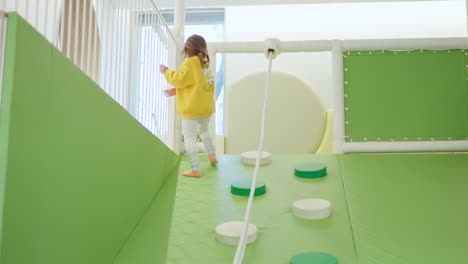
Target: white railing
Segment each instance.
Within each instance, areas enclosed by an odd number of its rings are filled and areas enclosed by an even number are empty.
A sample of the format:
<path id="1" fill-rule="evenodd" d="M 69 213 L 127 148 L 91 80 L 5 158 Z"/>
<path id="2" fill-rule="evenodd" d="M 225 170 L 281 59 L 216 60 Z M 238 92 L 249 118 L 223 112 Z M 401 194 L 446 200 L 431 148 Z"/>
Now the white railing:
<path id="1" fill-rule="evenodd" d="M 6 37 L 6 14 L 7 13 L 3 12 L 4 8 L 3 4 L 0 4 L 0 108 L 1 110 L 2 94 L 3 77 L 4 65 L 4 53 Z"/>
<path id="2" fill-rule="evenodd" d="M 40 32 L 51 43 L 92 79 L 96 82 L 117 102 L 131 113 L 139 122 L 171 148 L 175 150 L 175 122 L 176 116 L 174 98 L 166 98 L 162 91 L 169 88 L 163 77 L 159 72 L 159 65 L 164 64 L 174 69 L 176 65 L 176 55 L 178 51 L 175 39 L 164 19 L 152 0 L 1 0 L 6 2 L 4 9 L 8 12 L 16 11 Z"/>

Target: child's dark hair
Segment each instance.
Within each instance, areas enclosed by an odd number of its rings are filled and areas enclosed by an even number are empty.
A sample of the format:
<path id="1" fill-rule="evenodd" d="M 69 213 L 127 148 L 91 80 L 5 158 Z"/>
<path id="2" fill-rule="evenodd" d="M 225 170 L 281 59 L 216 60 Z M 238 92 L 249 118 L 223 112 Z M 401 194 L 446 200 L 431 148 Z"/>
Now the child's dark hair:
<path id="1" fill-rule="evenodd" d="M 200 58 L 201 64 L 203 68 L 207 68 L 209 66 L 210 60 L 207 49 L 207 45 L 205 40 L 202 36 L 198 35 L 191 35 L 186 41 L 184 46 L 184 50 L 187 54 L 190 57 L 194 56 L 198 56 Z"/>

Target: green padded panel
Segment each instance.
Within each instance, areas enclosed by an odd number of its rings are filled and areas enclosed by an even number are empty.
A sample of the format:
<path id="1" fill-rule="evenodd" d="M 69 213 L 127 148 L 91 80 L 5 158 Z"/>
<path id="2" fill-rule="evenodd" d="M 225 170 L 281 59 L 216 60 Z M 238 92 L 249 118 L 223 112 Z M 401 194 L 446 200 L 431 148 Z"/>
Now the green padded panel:
<path id="1" fill-rule="evenodd" d="M 444 154 L 437 154 L 429 155 L 425 154 L 415 155 L 348 155 L 340 156 L 340 160 L 345 188 L 358 256 L 361 264 L 375 263 L 384 264 L 420 264 L 465 263 L 468 258 L 468 194 L 467 190 L 468 182 L 468 155 Z"/>
<path id="2" fill-rule="evenodd" d="M 316 252 L 307 252 L 305 253 L 301 253 L 296 255 L 291 258 L 290 264 L 338 264 L 337 258 L 332 255 L 326 253 Z"/>
<path id="3" fill-rule="evenodd" d="M 348 142 L 378 141 L 459 140 L 468 139 L 468 70 L 465 66 L 468 62 L 467 52 L 459 50 L 443 51 L 414 51 L 408 52 L 376 51 L 370 52 L 345 52 L 344 62 L 345 96 L 345 120 L 349 123 L 344 126 Z"/>
<path id="4" fill-rule="evenodd" d="M 249 196 L 252 184 L 252 180 L 253 179 L 246 178 L 242 179 L 234 180 L 232 184 L 231 185 L 231 193 L 236 195 L 245 196 Z M 265 181 L 261 179 L 257 179 L 255 187 L 254 196 L 263 195 L 266 191 L 266 183 Z"/>
<path id="5" fill-rule="evenodd" d="M 8 34 L 3 92 L 0 116 L 0 180 L 5 183 L 3 210 L 0 263 L 9 264 L 97 264 L 112 263 L 142 217 L 159 191 L 175 192 L 175 185 L 165 185 L 166 190 L 161 190 L 164 182 L 177 179 L 170 172 L 178 167 L 179 157 L 166 147 L 143 127 L 101 89 L 22 19 L 12 12 L 8 18 Z M 160 239 L 161 252 L 167 244 L 168 229 L 167 225 L 171 220 L 171 199 L 166 199 L 159 215 L 163 229 L 155 229 L 154 236 Z"/>
<path id="6" fill-rule="evenodd" d="M 166 263 L 166 255 L 170 233 L 171 222 L 175 197 L 175 192 L 179 170 L 179 163 L 169 174 L 167 180 L 156 195 L 148 211 L 139 223 L 132 235 L 120 252 L 116 259 L 112 264 L 147 264 Z"/>
<path id="7" fill-rule="evenodd" d="M 247 247 L 244 263 L 266 264 L 277 263 L 289 263 L 291 257 L 299 253 L 313 251 L 327 252 L 337 257 L 340 262 L 348 264 L 356 263 L 355 253 L 341 178 L 341 174 L 337 157 L 330 155 L 317 156 L 311 155 L 275 155 L 275 162 L 260 169 L 259 176 L 268 183 L 268 192 L 255 198 L 253 204 L 252 221 L 259 229 L 257 241 Z M 210 165 L 205 159 L 202 164 L 202 177 L 197 179 L 184 177 L 179 178 L 167 261 L 168 264 L 205 263 L 228 264 L 232 263 L 236 248 L 218 243 L 215 238 L 215 226 L 230 221 L 238 221 L 243 219 L 248 197 L 232 195 L 229 190 L 233 180 L 253 175 L 254 168 L 242 165 L 238 155 L 220 155 L 217 168 Z M 292 203 L 296 200 L 308 198 L 322 198 L 330 200 L 333 204 L 333 217 L 316 221 L 300 219 L 292 215 Z M 297 163 L 320 162 L 328 165 L 328 177 L 313 179 L 305 179 L 294 176 L 293 168 Z M 189 163 L 185 160 L 181 166 L 181 170 L 189 168 Z"/>
<path id="8" fill-rule="evenodd" d="M 327 172 L 326 168 L 327 169 L 325 164 L 319 163 L 314 163 L 308 162 L 310 163 L 305 163 L 299 164 L 294 167 L 294 174 L 299 177 L 306 178 L 318 178 L 326 176 Z"/>

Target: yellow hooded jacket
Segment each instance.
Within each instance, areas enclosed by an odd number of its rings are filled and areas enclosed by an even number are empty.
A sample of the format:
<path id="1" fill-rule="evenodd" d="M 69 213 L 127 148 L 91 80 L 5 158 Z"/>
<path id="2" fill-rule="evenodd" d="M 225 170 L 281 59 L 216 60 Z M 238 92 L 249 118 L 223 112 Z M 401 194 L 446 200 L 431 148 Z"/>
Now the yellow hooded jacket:
<path id="1" fill-rule="evenodd" d="M 215 112 L 214 91 L 214 79 L 209 68 L 202 68 L 199 56 L 192 56 L 185 60 L 180 67 L 177 72 L 168 69 L 164 74 L 167 81 L 176 88 L 177 110 L 181 114 L 183 119 L 189 119 L 208 118 Z"/>

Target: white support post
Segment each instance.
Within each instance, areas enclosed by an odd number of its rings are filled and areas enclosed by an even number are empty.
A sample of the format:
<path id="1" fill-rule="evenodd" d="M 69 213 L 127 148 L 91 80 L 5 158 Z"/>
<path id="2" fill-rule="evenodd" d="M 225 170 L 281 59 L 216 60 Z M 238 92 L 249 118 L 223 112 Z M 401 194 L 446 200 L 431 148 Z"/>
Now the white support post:
<path id="1" fill-rule="evenodd" d="M 5 48 L 6 37 L 7 17 L 7 13 L 2 10 L 6 10 L 5 6 L 0 6 L 0 110 L 1 108 L 2 97 L 3 79 L 4 66 Z"/>
<path id="2" fill-rule="evenodd" d="M 184 36 L 185 14 L 185 0 L 175 0 L 174 19 L 174 35 L 176 43 L 176 66 L 177 67 L 182 63 L 183 59 L 181 52 L 183 49 Z M 173 125 L 174 129 L 173 133 L 174 135 L 174 150 L 176 153 L 180 153 L 181 147 L 181 120 L 176 110 L 175 110 L 173 119 L 174 123 Z M 172 107 L 175 109 L 176 107 L 175 103 Z"/>
<path id="3" fill-rule="evenodd" d="M 466 39 L 466 48 L 468 48 L 468 0 L 465 1 L 466 17 L 466 34 L 467 32 Z"/>
<path id="4" fill-rule="evenodd" d="M 342 41 L 337 40 L 333 41 L 332 54 L 332 71 L 334 102 L 334 131 L 333 152 L 337 154 L 343 154 L 343 147 L 345 136 L 344 96 L 344 84 L 343 61 L 343 56 Z"/>
<path id="5" fill-rule="evenodd" d="M 459 49 L 464 47 L 467 38 L 460 37 L 458 38 L 437 38 L 415 39 L 360 39 L 342 40 L 341 45 L 342 49 L 352 51 L 383 50 L 399 50 L 442 49 Z M 312 40 L 308 41 L 293 41 L 281 42 L 279 46 L 282 52 L 313 52 L 328 51 L 332 50 L 333 41 L 329 40 Z M 264 46 L 264 42 L 212 42 L 208 45 L 218 51 L 216 52 L 229 53 L 263 53 Z"/>
<path id="6" fill-rule="evenodd" d="M 216 54 L 216 50 L 213 49 L 208 46 L 208 53 L 210 60 L 210 66 L 211 72 L 214 78 L 214 83 L 216 84 L 216 71 L 217 67 Z M 217 143 L 216 126 L 216 114 L 213 114 L 210 121 L 209 130 L 211 134 L 215 144 Z M 216 105 L 216 85 L 215 86 L 214 97 L 215 103 Z M 221 149 L 216 144 L 216 150 Z"/>
<path id="7" fill-rule="evenodd" d="M 184 39 L 184 35 L 185 15 L 185 0 L 176 0 L 175 2 L 174 17 L 174 37 L 176 38 L 177 44 L 178 47 L 181 48 L 183 44 Z"/>

